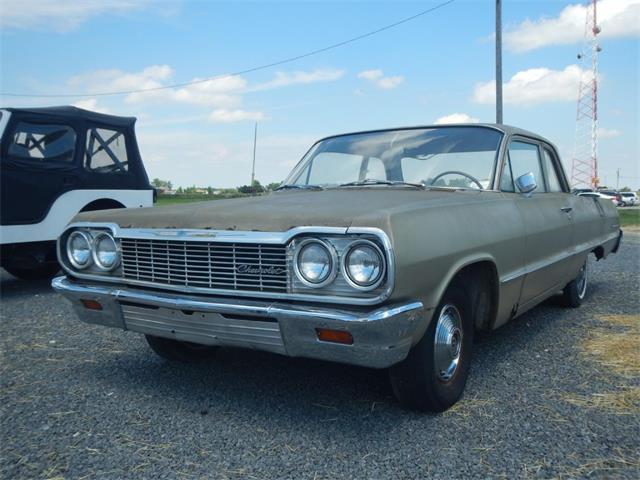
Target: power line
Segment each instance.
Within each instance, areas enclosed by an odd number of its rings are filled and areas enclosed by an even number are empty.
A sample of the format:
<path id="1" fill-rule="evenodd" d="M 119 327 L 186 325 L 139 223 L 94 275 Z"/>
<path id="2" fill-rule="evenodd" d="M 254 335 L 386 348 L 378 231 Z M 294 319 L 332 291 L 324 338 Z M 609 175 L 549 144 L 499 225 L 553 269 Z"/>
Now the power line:
<path id="1" fill-rule="evenodd" d="M 12 97 L 64 98 L 75 97 L 86 97 L 107 96 L 124 95 L 179 88 L 202 83 L 218 79 L 242 75 L 297 61 L 298 60 L 323 53 L 375 35 L 403 24 L 435 11 L 448 5 L 456 0 L 448 0 L 446 1 L 406 18 L 360 35 L 328 46 L 295 56 L 286 58 L 278 61 L 249 68 L 232 73 L 222 74 L 203 79 L 157 87 L 138 89 L 106 92 L 73 94 L 28 94 L 7 92 L 9 93 L 0 92 L 0 95 Z"/>

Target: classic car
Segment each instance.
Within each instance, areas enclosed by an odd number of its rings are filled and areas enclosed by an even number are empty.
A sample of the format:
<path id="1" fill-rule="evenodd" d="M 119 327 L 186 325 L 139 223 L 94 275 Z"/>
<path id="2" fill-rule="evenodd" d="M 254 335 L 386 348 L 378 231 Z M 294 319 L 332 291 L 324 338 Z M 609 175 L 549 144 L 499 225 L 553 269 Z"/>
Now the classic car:
<path id="1" fill-rule="evenodd" d="M 2 266 L 11 274 L 22 279 L 52 278 L 60 269 L 56 253 L 56 240 L 69 222 L 79 211 L 153 206 L 154 191 L 150 185 L 139 153 L 134 130 L 135 118 L 113 116 L 68 106 L 67 107 L 13 108 L 0 109 L 0 257 Z"/>
<path id="2" fill-rule="evenodd" d="M 316 142 L 275 193 L 263 196 L 148 209 L 81 213 L 59 238 L 59 259 L 68 275 L 53 280 L 53 287 L 71 301 L 82 321 L 143 333 L 152 349 L 165 359 L 187 361 L 209 357 L 218 346 L 235 346 L 376 368 L 388 368 L 393 391 L 403 406 L 424 411 L 442 411 L 454 404 L 461 395 L 470 369 L 474 331 L 496 329 L 555 294 L 569 307 L 578 307 L 587 295 L 589 254 L 601 259 L 616 251 L 622 238 L 617 213 L 612 202 L 572 195 L 555 146 L 538 135 L 503 125 L 481 124 L 390 129 L 333 136 Z"/>

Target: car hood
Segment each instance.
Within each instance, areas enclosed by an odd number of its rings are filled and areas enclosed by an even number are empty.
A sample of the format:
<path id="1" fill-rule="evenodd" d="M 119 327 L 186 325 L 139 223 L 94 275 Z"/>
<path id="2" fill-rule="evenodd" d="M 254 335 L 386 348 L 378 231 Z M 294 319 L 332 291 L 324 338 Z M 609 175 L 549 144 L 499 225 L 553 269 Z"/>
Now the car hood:
<path id="1" fill-rule="evenodd" d="M 81 213 L 74 218 L 73 222 L 94 222 L 115 223 L 124 228 L 182 228 L 247 231 L 284 231 L 301 226 L 325 226 L 332 227 L 369 226 L 387 229 L 391 217 L 398 212 L 405 213 L 414 209 L 443 206 L 465 202 L 481 196 L 483 192 L 443 190 L 419 190 L 391 187 L 368 187 L 364 188 L 349 188 L 319 191 L 290 191 L 278 192 L 262 196 L 230 199 L 149 208 L 108 210 Z"/>

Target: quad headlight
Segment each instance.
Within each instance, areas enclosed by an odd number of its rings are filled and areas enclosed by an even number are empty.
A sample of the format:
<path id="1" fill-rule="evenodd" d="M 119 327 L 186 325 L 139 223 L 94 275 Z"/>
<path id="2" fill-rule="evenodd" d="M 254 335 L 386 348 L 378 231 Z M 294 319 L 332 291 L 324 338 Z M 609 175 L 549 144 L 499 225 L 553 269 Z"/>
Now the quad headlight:
<path id="1" fill-rule="evenodd" d="M 92 255 L 95 265 L 102 270 L 110 271 L 117 267 L 119 262 L 119 254 L 117 245 L 113 237 L 108 232 L 102 232 L 95 235 L 93 242 Z"/>
<path id="2" fill-rule="evenodd" d="M 294 269 L 297 276 L 302 283 L 311 287 L 321 287 L 328 284 L 334 279 L 337 272 L 337 256 L 333 247 L 324 241 L 313 239 L 302 240 L 297 249 L 294 260 Z"/>
<path id="3" fill-rule="evenodd" d="M 348 282 L 354 287 L 361 290 L 370 290 L 375 288 L 379 285 L 383 278 L 385 270 L 385 266 L 384 257 L 380 249 L 375 243 L 365 240 L 359 240 L 349 246 L 343 258 L 343 273 Z"/>
<path id="4" fill-rule="evenodd" d="M 80 269 L 86 268 L 90 265 L 92 257 L 92 239 L 89 234 L 81 231 L 74 231 L 69 236 L 67 240 L 67 256 L 70 262 L 75 268 Z"/>
<path id="5" fill-rule="evenodd" d="M 116 269 L 120 262 L 120 253 L 118 245 L 116 241 L 111 234 L 103 230 L 75 230 L 70 233 L 66 240 L 66 257 L 70 266 L 78 270 L 87 270 L 94 273 L 105 272 L 109 272 Z"/>

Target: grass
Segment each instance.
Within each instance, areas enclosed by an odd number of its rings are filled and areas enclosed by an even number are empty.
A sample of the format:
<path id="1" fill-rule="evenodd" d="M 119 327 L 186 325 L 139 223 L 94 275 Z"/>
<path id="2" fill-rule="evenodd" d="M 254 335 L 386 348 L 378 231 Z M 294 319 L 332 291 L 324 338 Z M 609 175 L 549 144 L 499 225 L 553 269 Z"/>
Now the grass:
<path id="1" fill-rule="evenodd" d="M 184 204 L 224 199 L 231 198 L 235 198 L 249 196 L 244 194 L 225 195 L 219 194 L 221 195 L 162 195 L 158 196 L 155 206 L 161 206 L 179 204 Z"/>
<path id="2" fill-rule="evenodd" d="M 640 373 L 640 320 L 640 315 L 607 315 L 600 318 L 604 328 L 595 328 L 580 346 L 582 354 L 598 364 L 608 376 L 614 374 L 627 379 L 636 379 Z M 595 393 L 588 395 L 580 395 L 569 393 L 561 395 L 564 401 L 583 408 L 593 408 L 619 415 L 636 415 L 640 413 L 640 386 L 622 386 L 615 391 Z"/>
<path id="3" fill-rule="evenodd" d="M 618 209 L 618 212 L 620 220 L 620 225 L 623 227 L 636 226 L 640 226 L 640 209 Z"/>
<path id="4" fill-rule="evenodd" d="M 601 318 L 601 321 L 615 328 L 601 329 L 595 329 L 581 345 L 583 354 L 590 357 L 609 370 L 626 377 L 634 378 L 640 375 L 640 315 L 608 315 Z"/>

